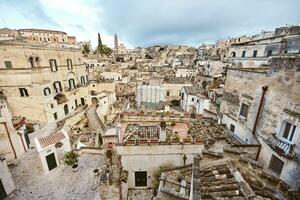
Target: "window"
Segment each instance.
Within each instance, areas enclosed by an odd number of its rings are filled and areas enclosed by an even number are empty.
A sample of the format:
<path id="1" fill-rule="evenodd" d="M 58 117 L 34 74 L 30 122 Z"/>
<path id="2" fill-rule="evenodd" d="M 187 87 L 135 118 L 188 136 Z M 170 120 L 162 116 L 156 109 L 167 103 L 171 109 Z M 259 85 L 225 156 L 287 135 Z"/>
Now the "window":
<path id="1" fill-rule="evenodd" d="M 254 50 L 253 53 L 253 57 L 257 57 L 257 50 Z"/>
<path id="2" fill-rule="evenodd" d="M 85 79 L 84 76 L 81 76 L 80 80 L 81 78 L 81 85 L 85 85 L 86 81 L 85 83 Z"/>
<path id="3" fill-rule="evenodd" d="M 26 88 L 19 88 L 20 93 L 21 97 L 28 97 L 28 95 L 29 97 L 28 92 Z"/>
<path id="4" fill-rule="evenodd" d="M 75 80 L 72 78 L 68 80 L 69 86 L 69 90 L 75 89 Z"/>
<path id="5" fill-rule="evenodd" d="M 170 92 L 168 90 L 166 95 L 169 96 L 170 96 Z"/>
<path id="6" fill-rule="evenodd" d="M 194 98 L 192 98 L 192 102 L 194 102 Z"/>
<path id="7" fill-rule="evenodd" d="M 44 92 L 43 90 L 45 96 L 49 96 L 47 95 L 51 94 L 51 91 L 49 87 L 44 88 Z"/>
<path id="8" fill-rule="evenodd" d="M 138 187 L 147 187 L 147 171 L 138 171 L 140 172 L 135 172 L 135 186 Z"/>
<path id="9" fill-rule="evenodd" d="M 296 126 L 291 124 L 292 123 L 284 122 L 283 121 L 282 132 L 281 130 L 282 136 L 282 137 L 291 142 L 293 138 L 296 128 Z"/>
<path id="10" fill-rule="evenodd" d="M 272 155 L 269 165 L 270 166 L 268 168 L 272 171 L 279 176 L 281 174 L 284 164 L 284 162 L 278 158 L 276 156 Z"/>
<path id="11" fill-rule="evenodd" d="M 272 50 L 268 50 L 267 54 L 267 58 L 268 57 L 272 56 Z"/>
<path id="12" fill-rule="evenodd" d="M 181 100 L 185 99 L 184 98 L 184 93 L 181 93 Z"/>
<path id="13" fill-rule="evenodd" d="M 179 92 L 179 96 L 181 96 L 181 92 Z"/>
<path id="14" fill-rule="evenodd" d="M 35 67 L 34 58 L 32 57 L 30 57 L 29 60 L 31 68 L 34 68 Z"/>
<path id="15" fill-rule="evenodd" d="M 236 52 L 232 51 L 234 52 L 231 53 L 232 57 L 236 57 Z"/>
<path id="16" fill-rule="evenodd" d="M 67 59 L 67 65 L 69 70 L 72 70 L 73 69 L 72 60 L 71 59 Z"/>
<path id="17" fill-rule="evenodd" d="M 53 115 L 54 115 L 54 119 L 57 120 L 58 118 L 56 111 Z"/>
<path id="18" fill-rule="evenodd" d="M 245 57 L 246 53 L 246 51 L 243 51 L 242 53 L 242 57 Z"/>
<path id="19" fill-rule="evenodd" d="M 57 71 L 57 64 L 55 59 L 51 59 L 49 60 L 51 71 Z"/>
<path id="20" fill-rule="evenodd" d="M 56 92 L 57 93 L 62 91 L 62 87 L 60 82 L 59 81 L 55 81 L 53 84 L 53 86 Z"/>
<path id="21" fill-rule="evenodd" d="M 234 133 L 235 129 L 235 126 L 232 124 L 230 124 L 230 131 Z"/>
<path id="22" fill-rule="evenodd" d="M 243 118 L 247 118 L 249 107 L 249 105 L 242 103 L 242 105 L 240 111 L 240 116 L 245 117 Z"/>
<path id="23" fill-rule="evenodd" d="M 4 62 L 6 69 L 12 69 L 12 65 L 11 61 L 4 61 Z"/>
<path id="24" fill-rule="evenodd" d="M 64 112 L 66 116 L 69 112 L 68 105 L 66 103 L 64 106 Z"/>

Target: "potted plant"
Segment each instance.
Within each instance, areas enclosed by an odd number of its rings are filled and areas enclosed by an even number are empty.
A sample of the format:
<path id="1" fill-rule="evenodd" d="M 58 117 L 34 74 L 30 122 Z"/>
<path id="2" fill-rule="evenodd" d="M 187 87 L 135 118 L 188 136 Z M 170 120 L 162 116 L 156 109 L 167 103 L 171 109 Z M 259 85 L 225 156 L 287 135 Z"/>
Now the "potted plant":
<path id="1" fill-rule="evenodd" d="M 67 153 L 66 151 L 64 160 L 65 164 L 66 164 L 70 166 L 72 166 L 72 170 L 75 172 L 76 171 L 78 171 L 78 159 L 79 155 L 75 152 L 74 151 L 70 151 L 68 152 Z"/>

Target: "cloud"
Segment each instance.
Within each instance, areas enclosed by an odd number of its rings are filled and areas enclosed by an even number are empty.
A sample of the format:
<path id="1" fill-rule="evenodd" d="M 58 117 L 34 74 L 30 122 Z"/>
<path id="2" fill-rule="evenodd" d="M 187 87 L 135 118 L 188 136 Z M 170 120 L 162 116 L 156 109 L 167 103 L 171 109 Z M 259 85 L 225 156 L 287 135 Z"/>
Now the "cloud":
<path id="1" fill-rule="evenodd" d="M 107 1 L 101 0 L 98 5 L 102 7 L 104 20 L 104 27 L 110 34 L 116 32 L 133 44 L 145 46 L 162 43 L 168 44 L 172 43 L 198 45 L 203 42 L 211 42 L 226 37 L 247 34 L 253 34 L 259 32 L 263 29 L 271 30 L 278 26 L 284 25 L 287 23 L 296 23 L 298 10 L 300 6 L 300 1 L 294 0 L 278 1 L 280 0 L 230 0 L 232 1 L 222 0 L 215 1 L 209 0 L 154 0 L 150 1 L 130 0 L 124 0 L 120 1 L 114 0 Z"/>
<path id="2" fill-rule="evenodd" d="M 298 9 L 300 6 L 299 0 L 202 0 L 153 0 L 149 1 L 143 0 L 0 0 L 0 25 L 15 28 L 44 28 L 61 30 L 77 37 L 77 40 L 91 40 L 94 47 L 97 45 L 97 33 L 100 32 L 104 43 L 113 47 L 113 36 L 116 32 L 121 42 L 128 46 L 148 46 L 158 44 L 185 44 L 198 46 L 204 42 L 214 42 L 219 39 L 255 34 L 263 30 L 272 30 L 283 25 L 299 23 L 300 17 Z"/>
<path id="3" fill-rule="evenodd" d="M 2 10 L 4 9 L 8 9 L 11 14 L 11 16 L 2 16 L 5 17 L 9 17 L 5 20 L 9 20 L 9 18 L 13 18 L 13 12 L 16 12 L 25 19 L 22 20 L 29 22 L 28 24 L 32 24 L 32 26 L 39 27 L 45 27 L 45 26 L 54 28 L 55 27 L 59 27 L 58 23 L 55 22 L 55 20 L 45 13 L 44 9 L 43 9 L 41 4 L 40 1 L 36 0 L 21 0 L 23 1 L 15 0 L 2 0 L 0 5 L 1 5 Z"/>

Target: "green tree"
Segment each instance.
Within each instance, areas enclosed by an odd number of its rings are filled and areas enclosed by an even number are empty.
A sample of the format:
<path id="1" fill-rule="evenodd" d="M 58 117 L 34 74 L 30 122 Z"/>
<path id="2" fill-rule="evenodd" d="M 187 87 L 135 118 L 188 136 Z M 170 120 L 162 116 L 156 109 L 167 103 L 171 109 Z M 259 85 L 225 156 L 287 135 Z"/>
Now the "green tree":
<path id="1" fill-rule="evenodd" d="M 85 54 L 89 54 L 91 50 L 90 49 L 90 48 L 88 44 L 84 44 L 83 46 L 82 53 Z"/>
<path id="2" fill-rule="evenodd" d="M 98 53 L 107 55 L 111 55 L 112 51 L 112 49 L 111 49 L 105 45 L 101 45 L 103 46 L 98 47 L 97 52 L 98 50 Z"/>
<path id="3" fill-rule="evenodd" d="M 65 157 L 64 160 L 65 164 L 69 165 L 70 166 L 71 166 L 77 163 L 78 162 L 78 158 L 79 156 L 76 152 L 72 151 L 68 151 L 70 152 L 66 152 L 64 156 Z"/>

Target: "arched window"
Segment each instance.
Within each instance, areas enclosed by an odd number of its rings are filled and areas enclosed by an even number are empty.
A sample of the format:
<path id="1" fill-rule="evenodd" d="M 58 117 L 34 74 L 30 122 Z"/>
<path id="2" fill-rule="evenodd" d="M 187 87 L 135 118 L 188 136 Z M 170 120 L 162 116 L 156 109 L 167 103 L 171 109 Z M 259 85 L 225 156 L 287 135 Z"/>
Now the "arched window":
<path id="1" fill-rule="evenodd" d="M 32 69 L 33 68 L 35 67 L 34 58 L 32 56 L 29 58 L 29 61 Z"/>
<path id="2" fill-rule="evenodd" d="M 69 90 L 75 89 L 75 80 L 72 78 L 71 77 L 68 81 L 69 86 Z"/>
<path id="3" fill-rule="evenodd" d="M 53 84 L 54 90 L 57 92 L 55 93 L 62 92 L 62 87 L 60 81 L 55 81 Z"/>
<path id="4" fill-rule="evenodd" d="M 85 85 L 86 81 L 85 82 L 85 77 L 83 76 L 81 76 L 81 85 Z"/>
<path id="5" fill-rule="evenodd" d="M 231 53 L 232 57 L 236 57 L 236 52 L 234 51 Z"/>
<path id="6" fill-rule="evenodd" d="M 66 116 L 69 112 L 68 105 L 66 103 L 64 106 L 64 112 Z"/>
<path id="7" fill-rule="evenodd" d="M 71 59 L 67 59 L 67 66 L 69 70 L 72 70 L 73 69 L 72 60 Z"/>
<path id="8" fill-rule="evenodd" d="M 46 89 L 45 87 L 43 91 L 45 96 L 49 96 L 47 95 L 51 94 L 51 91 L 49 87 L 46 87 Z"/>

